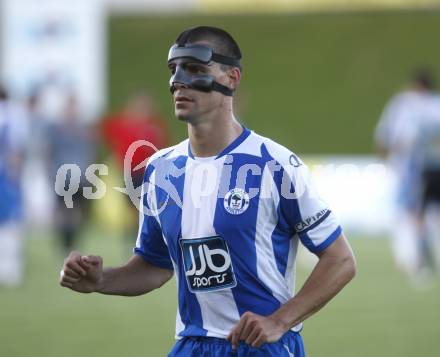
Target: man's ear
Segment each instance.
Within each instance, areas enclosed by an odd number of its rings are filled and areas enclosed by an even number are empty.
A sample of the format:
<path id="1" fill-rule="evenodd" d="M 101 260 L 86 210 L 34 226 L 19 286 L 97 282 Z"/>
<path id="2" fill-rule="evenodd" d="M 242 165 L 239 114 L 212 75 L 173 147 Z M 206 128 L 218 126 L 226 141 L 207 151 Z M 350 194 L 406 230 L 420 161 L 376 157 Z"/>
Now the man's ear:
<path id="1" fill-rule="evenodd" d="M 239 68 L 235 67 L 231 67 L 227 72 L 228 78 L 231 84 L 231 86 L 234 90 L 235 89 L 239 86 L 241 78 L 241 71 Z"/>

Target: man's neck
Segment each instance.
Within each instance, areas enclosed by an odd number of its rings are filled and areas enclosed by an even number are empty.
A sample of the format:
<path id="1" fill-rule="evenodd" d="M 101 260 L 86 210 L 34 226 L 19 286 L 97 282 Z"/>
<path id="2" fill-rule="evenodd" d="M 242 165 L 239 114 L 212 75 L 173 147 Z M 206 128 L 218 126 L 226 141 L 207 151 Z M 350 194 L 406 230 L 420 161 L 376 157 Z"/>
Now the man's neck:
<path id="1" fill-rule="evenodd" d="M 241 125 L 234 117 L 231 112 L 230 116 L 223 118 L 217 118 L 219 119 L 195 124 L 188 124 L 188 134 L 193 155 L 197 157 L 208 157 L 217 155 L 220 153 L 229 145 L 242 133 L 243 129 Z"/>

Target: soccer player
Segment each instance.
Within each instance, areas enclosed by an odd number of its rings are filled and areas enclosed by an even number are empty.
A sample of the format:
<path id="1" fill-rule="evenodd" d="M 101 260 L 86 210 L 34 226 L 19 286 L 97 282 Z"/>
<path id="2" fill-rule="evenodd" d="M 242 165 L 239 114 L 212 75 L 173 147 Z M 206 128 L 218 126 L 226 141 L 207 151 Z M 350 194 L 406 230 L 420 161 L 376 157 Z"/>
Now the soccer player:
<path id="1" fill-rule="evenodd" d="M 241 51 L 232 37 L 222 29 L 203 26 L 183 31 L 169 51 L 168 66 L 171 72 L 170 89 L 173 96 L 176 117 L 187 123 L 189 138 L 173 147 L 161 150 L 151 157 L 145 171 L 139 232 L 133 257 L 122 267 L 103 269 L 101 257 L 72 252 L 66 259 L 60 280 L 61 285 L 76 291 L 123 295 L 140 295 L 158 288 L 175 275 L 178 285 L 178 308 L 176 322 L 177 343 L 168 356 L 305 356 L 300 333 L 303 321 L 324 306 L 352 279 L 355 273 L 355 261 L 351 250 L 333 213 L 319 197 L 309 180 L 307 168 L 296 155 L 284 147 L 247 129 L 236 120 L 233 113 L 233 95 L 241 80 Z M 303 287 L 294 295 L 296 249 L 299 241 L 319 257 L 319 261 Z"/>
<path id="2" fill-rule="evenodd" d="M 380 153 L 386 158 L 388 166 L 396 180 L 396 189 L 394 200 L 394 213 L 396 224 L 393 225 L 393 235 L 392 246 L 397 266 L 411 278 L 419 280 L 433 263 L 431 255 L 436 252 L 431 251 L 424 221 L 426 216 L 430 216 L 432 204 L 439 205 L 440 199 L 440 96 L 435 88 L 433 75 L 427 69 L 418 69 L 411 80 L 411 86 L 393 96 L 385 108 L 376 129 L 375 136 L 376 145 Z"/>

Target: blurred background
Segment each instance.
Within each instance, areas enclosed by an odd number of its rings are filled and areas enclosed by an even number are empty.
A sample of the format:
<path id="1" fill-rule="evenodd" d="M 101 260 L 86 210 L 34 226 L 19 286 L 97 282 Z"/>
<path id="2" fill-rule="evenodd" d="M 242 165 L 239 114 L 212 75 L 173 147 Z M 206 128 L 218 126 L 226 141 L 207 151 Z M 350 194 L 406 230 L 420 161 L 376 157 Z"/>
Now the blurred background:
<path id="1" fill-rule="evenodd" d="M 243 80 L 236 99 L 237 116 L 246 126 L 290 148 L 309 164 L 321 192 L 339 216 L 358 258 L 358 277 L 322 311 L 307 321 L 303 333 L 309 357 L 439 356 L 440 280 L 436 269 L 419 269 L 422 263 L 407 264 L 415 256 L 410 243 L 406 253 L 395 252 L 395 227 L 408 231 L 402 220 L 396 220 L 395 192 L 400 179 L 389 160 L 391 145 L 383 152 L 387 136 L 377 122 L 394 122 L 387 111 L 398 94 L 419 92 L 420 73 L 440 80 L 440 1 L 398 0 L 233 0 L 75 0 L 0 0 L 0 356 L 117 356 L 124 355 L 164 356 L 173 344 L 176 297 L 174 281 L 147 296 L 131 298 L 74 294 L 58 286 L 58 276 L 65 255 L 72 249 L 103 256 L 105 265 L 121 264 L 130 256 L 137 234 L 137 214 L 128 197 L 114 187 L 124 187 L 123 156 L 133 140 L 146 139 L 159 148 L 175 144 L 186 137 L 186 126 L 174 118 L 166 59 L 169 47 L 184 28 L 197 25 L 211 25 L 227 29 L 243 49 Z M 65 164 L 77 164 L 80 171 L 66 170 L 69 182 L 76 182 L 72 193 L 67 185 L 55 186 L 58 169 Z M 299 287 L 314 265 L 313 257 L 302 251 L 298 263 Z M 147 147 L 134 155 L 131 168 L 134 187 L 141 176 L 135 166 L 152 153 Z M 105 191 L 92 189 L 93 200 L 86 200 L 81 193 L 91 185 L 95 176 L 104 182 Z M 434 86 L 427 88 L 432 105 L 432 117 L 440 118 Z M 397 129 L 414 124 L 412 117 L 396 121 Z M 66 209 L 66 192 L 73 198 L 73 208 Z M 108 169 L 96 167 L 88 171 L 90 163 L 104 164 Z M 440 223 L 440 216 L 433 216 L 434 225 Z"/>

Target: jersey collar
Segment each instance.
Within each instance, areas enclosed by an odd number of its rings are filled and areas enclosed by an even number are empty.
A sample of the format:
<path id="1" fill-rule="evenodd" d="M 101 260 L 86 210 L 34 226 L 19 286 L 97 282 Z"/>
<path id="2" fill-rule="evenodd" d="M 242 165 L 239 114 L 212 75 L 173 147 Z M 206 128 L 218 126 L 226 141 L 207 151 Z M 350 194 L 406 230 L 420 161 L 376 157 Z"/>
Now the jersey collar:
<path id="1" fill-rule="evenodd" d="M 251 133 L 251 131 L 244 126 L 242 125 L 243 130 L 241 134 L 230 144 L 221 152 L 214 158 L 217 159 L 227 154 L 239 146 Z M 195 159 L 191 149 L 190 143 L 188 140 L 188 156 L 193 159 Z"/>

